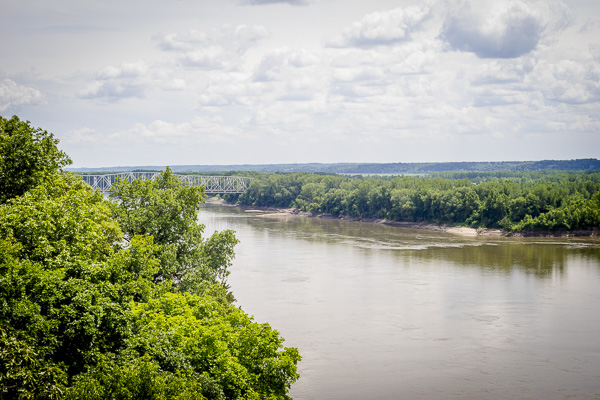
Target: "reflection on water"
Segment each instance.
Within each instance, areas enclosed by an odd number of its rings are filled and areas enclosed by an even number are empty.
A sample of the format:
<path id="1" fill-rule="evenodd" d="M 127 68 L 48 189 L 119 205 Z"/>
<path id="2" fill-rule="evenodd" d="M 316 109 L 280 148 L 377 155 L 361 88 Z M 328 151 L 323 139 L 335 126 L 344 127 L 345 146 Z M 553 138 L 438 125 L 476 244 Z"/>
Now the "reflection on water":
<path id="1" fill-rule="evenodd" d="M 291 394 L 294 399 L 472 399 L 600 398 L 600 290 L 600 243 L 596 240 L 475 238 L 372 224 L 296 217 L 275 218 L 247 213 L 237 208 L 209 206 L 201 211 L 199 218 L 208 230 L 235 229 L 240 240 L 230 282 L 239 305 L 261 322 L 267 321 L 285 337 L 287 345 L 298 347 L 303 357 L 299 367 L 302 378 L 293 386 Z"/>
<path id="2" fill-rule="evenodd" d="M 291 216 L 273 216 L 250 213 L 236 207 L 210 206 L 213 227 L 218 219 L 225 219 L 226 226 L 217 229 L 226 229 L 232 220 L 241 225 L 247 225 L 269 237 L 276 236 L 292 238 L 299 240 L 332 243 L 373 251 L 388 250 L 396 250 L 398 256 L 425 259 L 440 259 L 453 262 L 459 265 L 472 266 L 509 272 L 515 267 L 541 277 L 563 270 L 568 256 L 575 256 L 597 263 L 600 259 L 600 240 L 592 238 L 563 239 L 533 238 L 508 239 L 504 238 L 475 238 L 429 231 L 394 227 L 385 225 L 353 222 L 331 219 L 320 219 Z"/>

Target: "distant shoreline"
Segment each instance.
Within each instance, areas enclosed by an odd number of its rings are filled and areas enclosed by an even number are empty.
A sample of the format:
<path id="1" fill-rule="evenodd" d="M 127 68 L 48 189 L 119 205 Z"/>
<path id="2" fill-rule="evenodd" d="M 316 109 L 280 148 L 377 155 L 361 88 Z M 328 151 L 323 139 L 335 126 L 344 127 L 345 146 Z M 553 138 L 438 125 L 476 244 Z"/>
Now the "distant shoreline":
<path id="1" fill-rule="evenodd" d="M 537 171 L 600 171 L 600 160 L 593 158 L 583 159 L 544 160 L 532 161 L 508 161 L 470 162 L 466 161 L 444 162 L 376 163 L 304 163 L 282 164 L 241 164 L 219 165 L 170 165 L 171 170 L 175 172 L 202 172 L 206 173 L 215 172 L 235 171 L 239 172 L 248 171 L 283 173 L 299 172 L 320 173 L 328 173 L 350 175 L 418 175 L 445 172 L 487 172 L 510 171 L 514 172 Z M 141 166 L 83 167 L 70 167 L 65 170 L 78 173 L 88 173 L 93 172 L 100 173 L 132 171 L 163 171 L 167 165 L 145 165 Z"/>
<path id="2" fill-rule="evenodd" d="M 312 214 L 308 212 L 303 212 L 293 208 L 283 208 L 250 206 L 228 203 L 223 199 L 215 197 L 209 197 L 206 204 L 224 205 L 234 207 L 238 207 L 249 213 L 260 213 L 260 217 L 271 218 L 305 217 L 323 219 L 336 219 L 340 220 L 382 224 L 385 225 L 413 229 L 420 229 L 448 233 L 468 237 L 510 237 L 508 238 L 531 237 L 566 238 L 569 237 L 600 237 L 600 229 L 596 228 L 587 230 L 561 231 L 539 231 L 511 232 L 500 229 L 490 228 L 475 228 L 460 226 L 456 226 L 426 222 L 414 222 L 396 221 L 384 219 L 370 218 L 359 218 L 347 216 L 335 216 L 328 214 Z"/>

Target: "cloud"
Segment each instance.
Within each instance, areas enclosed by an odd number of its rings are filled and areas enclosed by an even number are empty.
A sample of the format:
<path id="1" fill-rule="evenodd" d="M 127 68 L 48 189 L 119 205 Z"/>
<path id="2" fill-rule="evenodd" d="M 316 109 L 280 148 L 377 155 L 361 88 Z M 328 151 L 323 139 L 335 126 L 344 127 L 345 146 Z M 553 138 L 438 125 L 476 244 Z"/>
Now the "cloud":
<path id="1" fill-rule="evenodd" d="M 143 62 L 135 63 L 124 63 L 118 66 L 107 66 L 96 73 L 95 80 L 86 88 L 78 93 L 79 97 L 86 99 L 105 98 L 114 101 L 124 98 L 128 98 L 135 97 L 140 98 L 144 97 L 144 91 L 146 87 L 147 81 L 146 77 L 149 70 L 147 65 Z"/>
<path id="2" fill-rule="evenodd" d="M 580 27 L 579 32 L 580 33 L 586 33 L 595 32 L 599 30 L 600 26 L 600 21 L 591 18 L 587 18 L 587 19 L 584 24 Z"/>
<path id="3" fill-rule="evenodd" d="M 185 33 L 170 33 L 155 37 L 158 46 L 161 50 L 178 53 L 180 63 L 188 67 L 206 70 L 227 69 L 235 69 L 240 65 L 241 57 L 252 47 L 270 34 L 264 27 L 256 25 L 251 26 L 247 25 L 234 26 L 230 25 L 225 25 L 221 27 L 207 31 L 191 30 Z"/>
<path id="4" fill-rule="evenodd" d="M 235 109 L 238 113 L 250 112 L 251 107 L 260 107 L 280 101 L 308 101 L 326 90 L 327 84 L 328 68 L 317 55 L 302 49 L 281 48 L 268 51 L 250 72 L 230 71 L 211 71 L 207 74 L 208 82 L 198 99 L 200 107 L 225 107 Z"/>
<path id="5" fill-rule="evenodd" d="M 289 4 L 295 6 L 301 6 L 308 5 L 310 1 L 308 0 L 239 0 L 239 3 L 243 5 L 256 5 L 279 4 Z"/>
<path id="6" fill-rule="evenodd" d="M 115 132 L 107 136 L 112 140 L 116 139 L 122 141 L 137 143 L 145 143 L 182 144 L 186 145 L 201 143 L 230 143 L 234 139 L 230 138 L 235 135 L 234 130 L 224 124 L 224 120 L 219 116 L 214 115 L 212 116 L 196 116 L 189 122 L 176 123 L 162 120 L 156 120 L 148 124 L 141 123 L 137 123 L 129 130 Z"/>
<path id="7" fill-rule="evenodd" d="M 211 107 L 234 106 L 242 106 L 251 104 L 250 98 L 258 95 L 249 84 L 247 75 L 238 73 L 226 73 L 216 72 L 211 74 L 211 79 L 208 85 L 199 97 L 199 104 L 202 106 Z"/>
<path id="8" fill-rule="evenodd" d="M 586 63 L 580 63 L 570 60 L 562 60 L 555 63 L 550 63 L 543 61 L 538 63 L 529 78 L 529 84 L 539 90 L 547 101 L 571 104 L 600 103 L 600 63 L 593 61 Z"/>
<path id="9" fill-rule="evenodd" d="M 206 31 L 190 30 L 185 33 L 173 33 L 160 35 L 155 37 L 159 48 L 166 51 L 187 51 L 194 50 L 204 46 L 218 46 L 242 53 L 262 39 L 268 36 L 268 31 L 264 27 L 257 25 L 250 26 L 246 25 L 240 25 L 236 26 L 228 25 Z"/>
<path id="10" fill-rule="evenodd" d="M 347 65 L 349 66 L 335 68 L 332 74 L 331 81 L 329 88 L 329 94 L 332 96 L 342 96 L 343 101 L 353 102 L 362 98 L 381 95 L 385 94 L 390 83 L 390 77 L 386 69 L 375 65 Z"/>
<path id="11" fill-rule="evenodd" d="M 272 50 L 266 53 L 255 68 L 253 74 L 254 81 L 270 81 L 279 79 L 283 73 L 285 76 L 285 71 L 291 69 L 296 69 L 313 66 L 319 62 L 318 58 L 314 55 L 303 49 L 296 50 L 288 48 L 281 48 Z"/>
<path id="12" fill-rule="evenodd" d="M 481 90 L 480 93 L 476 93 L 473 103 L 473 107 L 492 107 L 522 104 L 527 102 L 531 97 L 525 92 L 520 92 L 509 89 L 496 88 L 494 89 Z"/>
<path id="13" fill-rule="evenodd" d="M 536 49 L 546 35 L 551 36 L 566 27 L 570 22 L 570 16 L 568 8 L 560 1 L 554 1 L 550 2 L 543 0 L 524 2 L 516 0 L 500 1 L 482 0 L 476 1 L 456 1 L 450 0 L 448 7 L 448 11 L 439 37 L 446 42 L 452 49 L 476 54 L 479 58 L 515 58 L 531 52 Z"/>
<path id="14" fill-rule="evenodd" d="M 217 115 L 194 116 L 190 121 L 178 122 L 172 122 L 158 119 L 148 123 L 136 122 L 129 129 L 119 130 L 99 130 L 87 127 L 72 129 L 63 134 L 61 139 L 64 143 L 73 144 L 81 144 L 108 145 L 113 144 L 117 141 L 128 145 L 132 144 L 195 145 L 199 143 L 231 143 L 236 133 L 231 127 L 226 126 L 222 117 Z"/>
<path id="15" fill-rule="evenodd" d="M 355 49 L 349 49 L 339 53 L 332 59 L 332 65 L 334 69 L 339 70 L 362 68 L 375 68 L 389 76 L 394 75 L 405 75 L 424 74 L 431 73 L 440 67 L 440 57 L 443 57 L 442 47 L 439 41 L 433 40 L 422 40 L 418 42 L 409 42 L 402 45 L 391 48 Z"/>
<path id="16" fill-rule="evenodd" d="M 470 84 L 474 86 L 487 85 L 508 85 L 518 83 L 522 83 L 526 75 L 532 71 L 535 65 L 535 61 L 531 59 L 516 60 L 496 59 L 492 59 L 480 64 L 472 74 Z"/>
<path id="17" fill-rule="evenodd" d="M 343 30 L 340 34 L 326 42 L 326 46 L 339 48 L 348 47 L 354 47 L 365 48 L 383 45 L 388 45 L 407 41 L 411 39 L 411 34 L 420 28 L 424 21 L 428 19 L 431 11 L 429 7 L 421 7 L 413 6 L 405 8 L 398 8 L 382 12 L 377 12 L 366 15 L 361 21 L 355 22 L 349 27 Z"/>
<path id="18" fill-rule="evenodd" d="M 97 143 L 101 141 L 101 137 L 96 130 L 88 127 L 81 127 L 83 128 L 72 129 L 68 131 L 62 136 L 61 141 L 62 142 L 78 144 L 93 143 Z"/>
<path id="19" fill-rule="evenodd" d="M 143 61 L 129 63 L 123 63 L 117 66 L 108 66 L 103 68 L 96 73 L 93 81 L 84 89 L 76 93 L 80 98 L 87 99 L 94 99 L 103 98 L 108 100 L 114 102 L 127 98 L 144 98 L 147 90 L 156 88 L 164 90 L 182 90 L 186 85 L 185 80 L 177 77 L 173 77 L 173 73 L 165 71 L 157 64 L 149 64 Z"/>
<path id="20" fill-rule="evenodd" d="M 421 40 L 408 42 L 402 45 L 391 48 L 349 49 L 339 53 L 332 59 L 330 76 L 329 93 L 335 101 L 350 102 L 365 102 L 370 103 L 377 107 L 388 104 L 400 104 L 406 101 L 407 97 L 428 96 L 422 92 L 428 92 L 438 84 L 444 85 L 446 78 L 439 76 L 439 66 L 445 64 L 439 56 L 446 57 L 446 53 L 442 53 L 439 41 L 429 40 Z M 445 76 L 447 68 L 443 68 L 440 72 Z"/>
<path id="21" fill-rule="evenodd" d="M 43 102 L 44 98 L 41 92 L 34 88 L 20 85 L 9 79 L 0 80 L 0 112 L 4 112 L 9 109 L 15 108 L 26 105 L 31 105 L 40 104 Z"/>
<path id="22" fill-rule="evenodd" d="M 193 67 L 206 70 L 223 69 L 229 69 L 235 67 L 237 64 L 236 60 L 238 59 L 237 55 L 226 50 L 222 47 L 218 46 L 211 46 L 187 52 L 181 57 L 180 61 L 185 65 L 189 67 Z"/>
<path id="23" fill-rule="evenodd" d="M 107 80 L 110 79 L 120 79 L 124 78 L 128 79 L 132 78 L 133 79 L 138 78 L 146 74 L 149 68 L 142 62 L 136 63 L 123 63 L 118 67 L 112 66 L 108 66 L 100 70 L 97 74 L 97 79 Z"/>
<path id="24" fill-rule="evenodd" d="M 255 67 L 250 78 L 251 84 L 247 86 L 254 90 L 253 104 L 261 106 L 266 103 L 274 103 L 278 101 L 291 102 L 310 102 L 324 95 L 327 89 L 330 69 L 319 53 L 312 53 L 304 49 L 294 49 L 285 47 L 268 51 Z"/>

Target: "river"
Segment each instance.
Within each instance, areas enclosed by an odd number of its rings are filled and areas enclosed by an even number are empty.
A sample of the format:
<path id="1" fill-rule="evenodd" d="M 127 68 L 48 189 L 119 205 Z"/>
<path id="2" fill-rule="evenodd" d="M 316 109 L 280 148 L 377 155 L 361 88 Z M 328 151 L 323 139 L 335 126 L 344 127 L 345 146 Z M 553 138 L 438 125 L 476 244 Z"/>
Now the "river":
<path id="1" fill-rule="evenodd" d="M 198 215 L 208 234 L 215 230 L 234 229 L 240 242 L 228 281 L 239 305 L 258 322 L 267 322 L 286 339 L 285 345 L 298 348 L 302 357 L 299 367 L 300 379 L 291 387 L 290 396 L 296 400 L 328 399 L 600 399 L 600 241 L 596 239 L 519 239 L 466 237 L 445 233 L 392 227 L 378 224 L 300 217 L 270 217 L 233 207 L 205 205 Z"/>

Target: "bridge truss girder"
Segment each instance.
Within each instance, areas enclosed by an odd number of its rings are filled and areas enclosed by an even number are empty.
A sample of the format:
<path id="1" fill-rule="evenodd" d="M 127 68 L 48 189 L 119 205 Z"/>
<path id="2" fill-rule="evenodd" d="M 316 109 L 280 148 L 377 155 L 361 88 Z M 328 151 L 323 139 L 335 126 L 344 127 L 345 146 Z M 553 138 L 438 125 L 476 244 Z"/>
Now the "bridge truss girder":
<path id="1" fill-rule="evenodd" d="M 213 176 L 191 175 L 183 175 L 173 174 L 177 177 L 181 179 L 184 183 L 195 186 L 204 186 L 206 195 L 207 194 L 242 193 L 246 191 L 250 182 L 254 178 L 234 176 Z M 104 193 L 108 193 L 116 181 L 120 179 L 131 181 L 138 179 L 155 179 L 161 174 L 158 172 L 123 172 L 123 173 L 96 175 L 82 175 L 83 180 L 94 189 L 97 189 Z"/>

